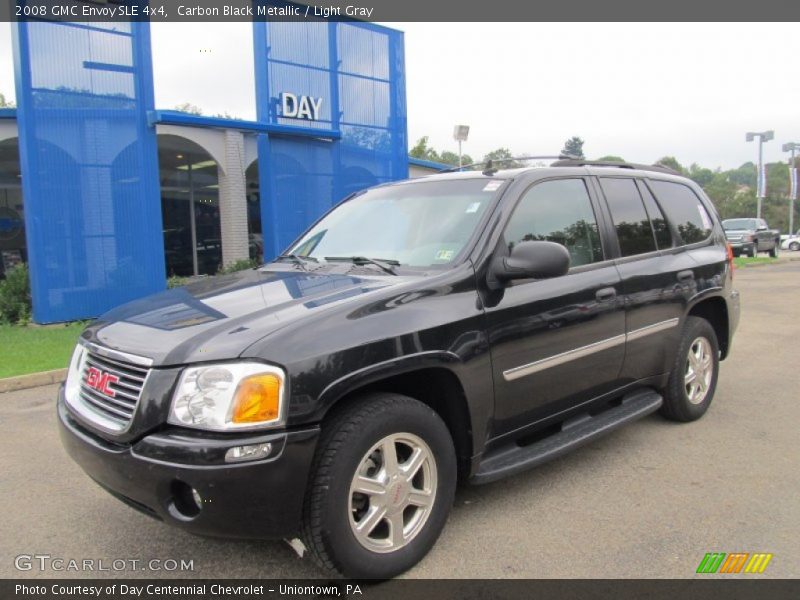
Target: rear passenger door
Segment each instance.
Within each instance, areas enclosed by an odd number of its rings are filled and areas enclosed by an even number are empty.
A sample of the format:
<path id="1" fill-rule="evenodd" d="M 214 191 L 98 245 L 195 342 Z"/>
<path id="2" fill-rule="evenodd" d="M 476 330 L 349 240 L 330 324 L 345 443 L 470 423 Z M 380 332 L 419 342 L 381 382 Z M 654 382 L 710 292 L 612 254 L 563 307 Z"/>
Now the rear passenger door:
<path id="1" fill-rule="evenodd" d="M 618 245 L 616 264 L 619 271 L 626 316 L 626 352 L 621 375 L 622 384 L 664 373 L 670 354 L 671 343 L 664 343 L 666 337 L 677 336 L 681 316 L 692 291 L 694 275 L 692 259 L 684 252 L 677 249 L 673 235 L 660 207 L 647 187 L 642 181 L 629 177 L 599 177 L 598 182 L 606 201 Z"/>

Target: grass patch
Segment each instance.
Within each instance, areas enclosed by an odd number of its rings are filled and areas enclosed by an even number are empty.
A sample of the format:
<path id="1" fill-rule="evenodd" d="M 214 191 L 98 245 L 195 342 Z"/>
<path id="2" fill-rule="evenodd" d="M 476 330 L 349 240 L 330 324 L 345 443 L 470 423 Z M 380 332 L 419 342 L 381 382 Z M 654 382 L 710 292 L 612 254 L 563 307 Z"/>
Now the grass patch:
<path id="1" fill-rule="evenodd" d="M 744 267 L 759 266 L 774 263 L 779 259 L 763 256 L 759 256 L 754 258 L 748 257 L 734 257 L 734 263 L 736 267 Z"/>
<path id="2" fill-rule="evenodd" d="M 78 336 L 86 324 L 78 322 L 69 324 L 40 327 L 0 325 L 0 378 L 4 378 L 31 373 L 67 367 Z"/>

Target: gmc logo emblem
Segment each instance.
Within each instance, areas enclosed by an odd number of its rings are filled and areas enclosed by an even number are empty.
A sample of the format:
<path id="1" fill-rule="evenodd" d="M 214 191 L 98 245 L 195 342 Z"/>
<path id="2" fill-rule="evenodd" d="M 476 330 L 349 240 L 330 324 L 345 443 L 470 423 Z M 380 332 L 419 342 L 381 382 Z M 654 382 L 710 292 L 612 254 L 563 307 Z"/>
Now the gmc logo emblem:
<path id="1" fill-rule="evenodd" d="M 110 385 L 119 381 L 118 377 L 109 373 L 106 373 L 94 367 L 89 367 L 87 371 L 85 384 L 109 397 L 115 397 L 115 391 L 111 389 Z"/>

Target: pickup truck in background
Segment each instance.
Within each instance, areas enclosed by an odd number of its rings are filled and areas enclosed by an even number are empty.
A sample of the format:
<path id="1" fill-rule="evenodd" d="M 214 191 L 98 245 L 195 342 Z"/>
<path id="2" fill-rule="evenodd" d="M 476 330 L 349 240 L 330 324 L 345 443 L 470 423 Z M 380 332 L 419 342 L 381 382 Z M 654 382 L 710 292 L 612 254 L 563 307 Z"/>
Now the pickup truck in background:
<path id="1" fill-rule="evenodd" d="M 765 220 L 757 218 L 735 218 L 722 221 L 726 236 L 735 256 L 744 255 L 755 257 L 761 252 L 769 252 L 770 257 L 777 257 L 780 245 L 780 231 L 769 228 Z"/>

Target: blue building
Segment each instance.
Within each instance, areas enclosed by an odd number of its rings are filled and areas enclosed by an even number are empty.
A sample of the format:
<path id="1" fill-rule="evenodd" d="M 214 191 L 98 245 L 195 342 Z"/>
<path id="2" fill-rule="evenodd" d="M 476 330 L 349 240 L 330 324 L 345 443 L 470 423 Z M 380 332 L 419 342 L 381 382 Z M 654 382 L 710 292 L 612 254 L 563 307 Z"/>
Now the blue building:
<path id="1" fill-rule="evenodd" d="M 272 258 L 323 212 L 351 192 L 381 182 L 405 178 L 408 172 L 403 33 L 369 23 L 253 23 L 257 119 L 253 121 L 211 118 L 155 108 L 149 24 L 29 22 L 13 25 L 17 109 L 0 109 L 0 270 L 24 260 L 30 266 L 34 321 L 44 323 L 93 317 L 116 305 L 165 288 L 167 277 L 212 274 L 238 260 Z"/>

